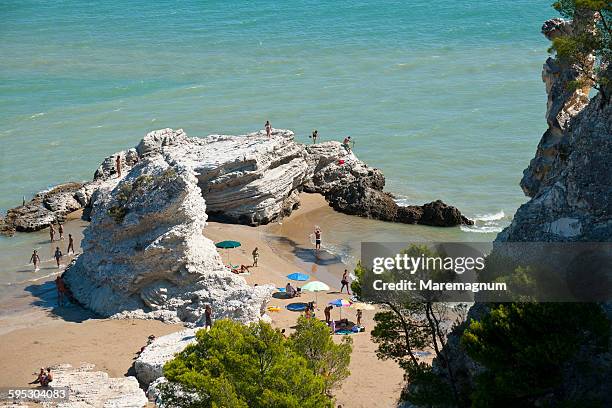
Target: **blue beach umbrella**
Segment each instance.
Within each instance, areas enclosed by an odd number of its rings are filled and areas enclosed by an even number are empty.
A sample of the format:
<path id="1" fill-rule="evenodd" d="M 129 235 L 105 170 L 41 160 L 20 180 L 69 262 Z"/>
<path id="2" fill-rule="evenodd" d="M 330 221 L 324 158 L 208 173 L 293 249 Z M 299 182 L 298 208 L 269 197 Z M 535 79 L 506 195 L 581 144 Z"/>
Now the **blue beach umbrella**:
<path id="1" fill-rule="evenodd" d="M 305 281 L 309 279 L 309 275 L 302 273 L 301 273 L 298 272 L 287 275 L 287 276 L 290 280 L 301 281 Z"/>

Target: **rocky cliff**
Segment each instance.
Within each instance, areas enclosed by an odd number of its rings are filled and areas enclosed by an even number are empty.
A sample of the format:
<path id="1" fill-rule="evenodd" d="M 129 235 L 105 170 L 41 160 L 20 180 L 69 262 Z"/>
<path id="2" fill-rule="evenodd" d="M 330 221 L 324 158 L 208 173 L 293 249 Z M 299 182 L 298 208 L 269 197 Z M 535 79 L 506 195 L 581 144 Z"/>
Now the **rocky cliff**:
<path id="1" fill-rule="evenodd" d="M 215 318 L 226 317 L 245 322 L 254 321 L 261 317 L 272 290 L 271 286 L 249 287 L 243 278 L 232 273 L 224 267 L 213 243 L 202 235 L 206 222 L 206 205 L 193 169 L 179 165 L 172 165 L 160 154 L 151 154 L 141 160 L 122 179 L 112 178 L 100 184 L 92 198 L 91 222 L 84 232 L 83 253 L 67 268 L 64 277 L 75 297 L 84 305 L 100 315 L 159 319 L 169 321 L 181 321 L 200 324 L 207 304 L 212 304 Z"/>

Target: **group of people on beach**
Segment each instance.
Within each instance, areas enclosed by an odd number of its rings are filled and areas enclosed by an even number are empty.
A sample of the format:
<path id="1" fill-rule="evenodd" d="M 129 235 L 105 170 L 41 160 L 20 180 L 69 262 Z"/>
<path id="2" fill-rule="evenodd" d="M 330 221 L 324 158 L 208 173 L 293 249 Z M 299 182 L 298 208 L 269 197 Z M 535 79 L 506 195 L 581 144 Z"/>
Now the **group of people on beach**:
<path id="1" fill-rule="evenodd" d="M 41 260 L 37 250 L 35 249 L 32 254 L 29 263 L 33 264 L 35 272 L 41 269 L 40 268 Z M 59 246 L 56 246 L 53 257 L 55 260 L 58 268 L 60 268 L 61 262 L 64 255 Z M 75 253 L 74 248 L 74 239 L 72 234 L 68 234 L 68 241 L 66 253 L 68 254 L 72 253 L 73 254 Z M 53 243 L 56 239 L 56 233 L 55 228 L 52 223 L 49 228 L 50 242 Z M 64 240 L 64 229 L 62 224 L 58 221 L 57 226 L 59 236 L 59 240 Z"/>

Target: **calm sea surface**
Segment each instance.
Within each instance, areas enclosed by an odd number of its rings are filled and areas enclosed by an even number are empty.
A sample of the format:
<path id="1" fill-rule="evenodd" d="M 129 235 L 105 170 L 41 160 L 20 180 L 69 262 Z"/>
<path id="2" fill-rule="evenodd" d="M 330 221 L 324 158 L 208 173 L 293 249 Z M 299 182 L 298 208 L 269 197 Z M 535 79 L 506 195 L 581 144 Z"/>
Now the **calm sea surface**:
<path id="1" fill-rule="evenodd" d="M 539 32 L 542 21 L 555 15 L 548 0 L 375 1 L 251 1 L 181 1 L 4 1 L 0 5 L 0 207 L 3 211 L 43 188 L 68 180 L 89 180 L 100 161 L 112 152 L 134 146 L 146 132 L 163 127 L 184 128 L 191 137 L 215 133 L 244 133 L 259 129 L 268 118 L 275 127 L 293 129 L 303 142 L 315 127 L 323 140 L 354 137 L 357 156 L 386 173 L 388 189 L 407 203 L 422 203 L 440 198 L 460 208 L 465 214 L 478 220 L 476 228 L 443 230 L 406 226 L 381 227 L 363 223 L 368 239 L 396 239 L 405 236 L 442 239 L 491 240 L 525 199 L 517 184 L 545 127 L 544 114 L 546 99 L 540 74 L 548 43 Z M 19 280 L 32 247 L 40 247 L 46 233 L 0 239 L 0 283 Z M 338 246 L 356 232 L 338 228 Z"/>

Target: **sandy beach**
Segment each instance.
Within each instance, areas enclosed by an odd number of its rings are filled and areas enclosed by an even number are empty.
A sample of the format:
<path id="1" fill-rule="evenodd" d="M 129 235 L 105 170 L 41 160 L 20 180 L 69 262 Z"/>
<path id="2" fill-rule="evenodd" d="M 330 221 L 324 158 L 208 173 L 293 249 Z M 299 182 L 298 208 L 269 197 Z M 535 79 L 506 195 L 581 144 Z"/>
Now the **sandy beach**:
<path id="1" fill-rule="evenodd" d="M 4 312 L 0 317 L 0 345 L 3 369 L 0 373 L 0 387 L 25 387 L 33 378 L 33 374 L 39 367 L 67 363 L 77 366 L 84 362 L 96 364 L 96 369 L 115 377 L 131 374 L 133 360 L 150 333 L 158 336 L 180 330 L 182 326 L 162 323 L 157 321 L 99 319 L 77 306 L 58 307 L 52 277 L 35 283 L 38 290 L 30 289 L 4 308 Z M 278 287 L 284 287 L 287 282 L 286 274 L 299 271 L 310 274 L 312 280 L 322 280 L 330 286 L 332 290 L 317 294 L 318 306 L 316 317 L 323 319 L 323 305 L 336 298 L 348 298 L 347 293 L 339 294 L 340 278 L 345 266 L 338 255 L 323 250 L 315 255 L 309 236 L 316 224 L 323 230 L 323 249 L 326 236 L 331 232 L 320 220 L 322 214 L 333 211 L 320 195 L 302 194 L 300 208 L 289 217 L 280 222 L 258 227 L 209 222 L 203 234 L 215 242 L 230 239 L 241 242 L 241 247 L 220 253 L 225 263 L 252 265 L 252 249 L 258 246 L 260 253 L 259 266 L 251 269 L 251 273 L 244 277 L 250 285 L 271 283 Z M 376 345 L 371 341 L 369 333 L 373 326 L 374 311 L 363 311 L 363 322 L 367 332 L 353 335 L 353 351 L 350 366 L 351 374 L 335 392 L 337 403 L 345 407 L 393 407 L 398 398 L 403 380 L 403 372 L 394 362 L 378 360 L 375 353 Z M 314 293 L 304 293 L 297 301 L 273 297 L 269 305 L 279 307 L 281 311 L 269 313 L 275 327 L 284 328 L 290 333 L 300 313 L 288 311 L 285 307 L 288 303 L 315 300 Z M 66 229 L 81 228 L 84 222 L 74 219 L 67 223 Z M 355 309 L 342 309 L 342 316 L 355 321 Z M 340 312 L 337 308 L 332 311 L 332 317 L 338 319 Z M 354 218 L 345 215 L 347 224 Z M 10 307 L 17 311 L 9 314 Z"/>

